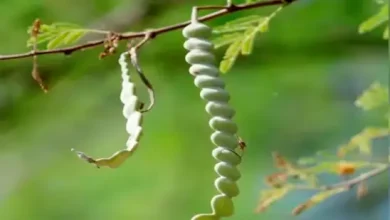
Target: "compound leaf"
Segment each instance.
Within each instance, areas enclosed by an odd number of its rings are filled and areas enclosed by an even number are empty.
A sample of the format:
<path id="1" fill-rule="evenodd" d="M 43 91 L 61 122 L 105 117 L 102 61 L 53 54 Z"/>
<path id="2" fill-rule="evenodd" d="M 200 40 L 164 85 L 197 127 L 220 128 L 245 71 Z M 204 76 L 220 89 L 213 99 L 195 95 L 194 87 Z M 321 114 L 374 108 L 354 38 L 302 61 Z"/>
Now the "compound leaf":
<path id="1" fill-rule="evenodd" d="M 362 23 L 360 25 L 358 30 L 360 34 L 368 32 L 381 25 L 388 21 L 388 9 L 389 5 L 388 4 L 384 4 L 380 9 L 379 12 L 372 16 Z"/>

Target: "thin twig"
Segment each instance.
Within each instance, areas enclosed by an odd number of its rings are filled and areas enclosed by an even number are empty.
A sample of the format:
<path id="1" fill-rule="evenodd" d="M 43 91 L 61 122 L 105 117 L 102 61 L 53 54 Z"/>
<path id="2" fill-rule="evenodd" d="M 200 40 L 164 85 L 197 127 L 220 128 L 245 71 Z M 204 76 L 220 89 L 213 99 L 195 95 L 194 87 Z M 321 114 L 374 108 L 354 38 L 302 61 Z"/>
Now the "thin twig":
<path id="1" fill-rule="evenodd" d="M 35 56 L 50 54 L 63 54 L 68 55 L 74 52 L 78 51 L 82 51 L 86 49 L 96 47 L 104 43 L 105 39 L 98 40 L 92 41 L 86 43 L 74 46 L 56 49 L 33 51 L 28 52 L 24 53 L 7 55 L 0 55 L 0 60 L 6 60 L 17 59 Z M 282 5 L 288 3 L 292 3 L 298 0 L 268 0 L 270 1 L 265 1 L 235 5 L 232 7 L 222 6 L 222 9 L 198 18 L 199 21 L 206 21 L 229 14 L 245 10 L 270 6 L 278 5 Z M 161 34 L 180 29 L 187 25 L 192 21 L 188 20 L 187 21 L 159 28 L 139 32 L 123 33 L 119 34 L 119 40 L 126 40 L 144 37 L 149 34 L 154 38 Z"/>
<path id="2" fill-rule="evenodd" d="M 326 190 L 330 190 L 338 188 L 343 188 L 350 189 L 362 182 L 366 181 L 366 180 L 381 174 L 382 173 L 386 171 L 390 168 L 390 164 L 379 164 L 378 163 L 377 168 L 373 169 L 354 178 L 331 185 L 314 186 L 302 185 L 293 185 L 293 188 L 299 190 L 318 190 L 322 191 Z"/>
<path id="3" fill-rule="evenodd" d="M 331 193 L 329 194 L 322 194 L 322 198 L 316 197 L 316 195 L 311 198 L 305 202 L 300 204 L 293 209 L 292 214 L 294 215 L 298 215 L 317 204 L 317 203 L 330 196 L 350 190 L 357 185 L 362 187 L 359 193 L 359 187 L 357 193 L 358 198 L 362 196 L 367 193 L 367 190 L 364 184 L 365 184 L 366 180 L 381 174 L 388 170 L 390 168 L 390 164 L 384 164 L 384 165 L 360 175 L 355 178 L 331 185 L 318 187 L 309 187 L 311 186 L 304 187 L 300 187 L 292 186 L 296 189 L 307 190 L 318 190 L 324 193 Z"/>
<path id="4" fill-rule="evenodd" d="M 146 34 L 143 40 L 142 40 L 135 46 L 130 48 L 129 55 L 130 53 L 131 62 L 134 67 L 136 70 L 142 81 L 147 88 L 148 91 L 150 104 L 147 108 L 143 109 L 144 104 L 142 102 L 140 112 L 147 112 L 152 109 L 155 103 L 155 95 L 154 90 L 152 85 L 142 70 L 139 64 L 138 57 L 138 50 L 149 40 L 153 38 L 153 33 L 151 32 L 147 34 Z"/>
<path id="5" fill-rule="evenodd" d="M 137 45 L 133 47 L 135 51 L 139 50 L 146 42 L 154 38 L 154 33 L 152 32 L 147 33 L 149 32 L 147 32 L 144 37 Z"/>
<path id="6" fill-rule="evenodd" d="M 355 178 L 342 182 L 335 184 L 327 186 L 322 187 L 324 191 L 325 190 L 329 190 L 337 188 L 345 188 L 350 189 L 354 187 L 356 185 L 366 180 L 385 172 L 389 170 L 390 166 L 390 164 L 387 164 L 382 166 L 367 172 L 360 175 Z"/>

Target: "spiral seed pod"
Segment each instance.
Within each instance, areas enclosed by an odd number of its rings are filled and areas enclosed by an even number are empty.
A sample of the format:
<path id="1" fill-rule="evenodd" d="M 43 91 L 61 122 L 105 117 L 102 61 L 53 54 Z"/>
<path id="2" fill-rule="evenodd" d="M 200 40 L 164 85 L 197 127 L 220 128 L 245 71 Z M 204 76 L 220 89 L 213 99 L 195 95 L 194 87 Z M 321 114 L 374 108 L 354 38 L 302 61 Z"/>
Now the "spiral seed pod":
<path id="1" fill-rule="evenodd" d="M 111 168 L 115 168 L 120 166 L 135 150 L 138 144 L 139 139 L 142 133 L 142 129 L 141 125 L 142 121 L 142 113 L 138 110 L 140 110 L 140 103 L 135 93 L 135 87 L 131 80 L 130 76 L 128 74 L 128 69 L 127 65 L 126 58 L 129 54 L 126 52 L 122 53 L 119 59 L 119 63 L 121 67 L 122 77 L 122 88 L 120 96 L 120 101 L 124 104 L 123 113 L 124 116 L 127 120 L 126 126 L 126 130 L 130 136 L 126 144 L 126 149 L 121 150 L 113 154 L 111 157 L 107 158 L 94 159 L 86 155 L 82 152 L 76 152 L 79 157 L 87 161 L 87 162 L 95 164 L 98 167 L 103 166 L 107 166 Z"/>
<path id="2" fill-rule="evenodd" d="M 237 127 L 236 123 L 232 121 L 235 112 L 233 108 L 228 105 L 230 97 L 229 93 L 225 89 L 225 84 L 219 76 L 219 71 L 215 63 L 215 57 L 213 53 L 213 45 L 208 39 L 211 35 L 211 29 L 206 25 L 195 20 L 183 29 L 183 34 L 187 39 L 183 47 L 189 51 L 185 58 L 186 62 L 190 64 L 189 73 L 195 76 L 194 84 L 201 89 L 200 95 L 203 100 L 207 101 L 205 111 L 211 115 L 209 123 L 210 127 L 215 131 L 211 136 L 211 141 L 216 147 L 212 153 L 213 157 L 219 161 L 215 166 L 215 171 L 219 176 L 215 181 L 215 187 L 221 193 L 212 198 L 211 203 L 213 212 L 209 214 L 200 214 L 193 217 L 192 220 L 215 220 L 224 217 L 231 216 L 234 212 L 234 207 L 232 197 L 239 195 L 239 189 L 236 182 L 240 177 L 240 173 L 236 166 L 241 163 L 241 157 L 234 151 L 238 146 L 238 141 L 236 137 Z"/>

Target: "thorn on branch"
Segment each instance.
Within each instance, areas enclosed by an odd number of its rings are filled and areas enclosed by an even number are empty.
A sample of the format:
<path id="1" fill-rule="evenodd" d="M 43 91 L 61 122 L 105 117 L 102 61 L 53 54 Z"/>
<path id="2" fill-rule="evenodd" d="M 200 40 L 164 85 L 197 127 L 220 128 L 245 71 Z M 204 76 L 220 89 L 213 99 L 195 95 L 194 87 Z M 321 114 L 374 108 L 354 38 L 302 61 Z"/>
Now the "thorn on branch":
<path id="1" fill-rule="evenodd" d="M 48 88 L 47 87 L 44 83 L 40 75 L 38 68 L 37 55 L 34 55 L 33 58 L 33 67 L 32 72 L 31 74 L 33 79 L 38 83 L 42 90 L 46 93 L 48 92 Z M 33 52 L 35 53 L 37 50 L 37 39 L 40 32 L 41 24 L 41 23 L 40 19 L 36 19 L 32 25 L 31 36 L 34 40 L 33 47 Z"/>
<path id="2" fill-rule="evenodd" d="M 35 58 L 37 57 L 34 57 L 33 69 L 31 74 L 33 78 L 39 85 L 44 92 L 45 93 L 49 92 L 48 91 L 48 89 L 40 75 L 38 68 L 38 65 Z"/>
<path id="3" fill-rule="evenodd" d="M 362 182 L 358 184 L 356 194 L 357 192 L 357 198 L 360 199 L 361 199 L 368 194 L 368 188 L 365 182 L 366 181 L 362 181 Z"/>
<path id="4" fill-rule="evenodd" d="M 299 205 L 295 208 L 293 209 L 292 214 L 292 215 L 296 216 L 300 214 L 304 211 L 311 205 L 310 201 Z"/>

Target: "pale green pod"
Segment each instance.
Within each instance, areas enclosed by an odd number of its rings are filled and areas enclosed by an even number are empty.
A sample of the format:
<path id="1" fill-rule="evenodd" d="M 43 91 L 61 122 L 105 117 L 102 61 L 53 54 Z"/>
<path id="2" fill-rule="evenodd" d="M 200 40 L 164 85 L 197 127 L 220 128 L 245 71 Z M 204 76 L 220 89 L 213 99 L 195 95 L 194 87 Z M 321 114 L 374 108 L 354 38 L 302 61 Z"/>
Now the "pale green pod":
<path id="1" fill-rule="evenodd" d="M 236 182 L 229 179 L 221 176 L 222 177 L 217 178 L 214 183 L 218 191 L 231 198 L 236 196 L 239 194 L 239 190 L 237 185 Z"/>
<path id="2" fill-rule="evenodd" d="M 190 38 L 192 39 L 188 39 L 184 44 L 184 48 L 188 50 L 192 50 L 197 49 L 205 50 L 209 51 L 213 50 L 213 44 L 210 42 L 203 40 L 204 39 Z"/>
<path id="3" fill-rule="evenodd" d="M 229 106 L 230 95 L 225 89 L 225 83 L 219 76 L 219 71 L 217 67 L 212 44 L 208 39 L 211 35 L 211 29 L 204 24 L 194 21 L 183 29 L 183 34 L 187 39 L 183 46 L 189 51 L 184 59 L 192 66 L 189 69 L 190 74 L 195 76 L 194 83 L 200 90 L 200 97 L 207 102 L 205 110 L 212 116 L 208 124 L 214 131 L 209 138 L 216 147 L 212 153 L 213 157 L 219 161 L 214 167 L 215 171 L 219 176 L 214 182 L 215 188 L 221 193 L 213 197 L 211 201 L 212 213 L 204 214 L 200 214 L 193 217 L 192 220 L 218 220 L 223 217 L 227 217 L 233 215 L 234 211 L 234 207 L 232 198 L 239 194 L 239 189 L 236 182 L 240 179 L 241 175 L 236 166 L 240 164 L 242 158 L 234 151 L 238 146 L 238 141 L 236 135 L 238 129 L 236 123 L 231 120 L 235 114 L 234 108 Z"/>
<path id="4" fill-rule="evenodd" d="M 219 220 L 220 218 L 221 217 L 214 215 L 216 214 L 199 214 L 190 219 L 193 220 Z"/>
<path id="5" fill-rule="evenodd" d="M 230 150 L 228 150 L 222 147 L 218 147 L 214 149 L 212 153 L 213 157 L 220 161 L 229 161 L 230 164 L 236 166 L 241 163 L 241 157 L 236 153 Z"/>
<path id="6" fill-rule="evenodd" d="M 205 41 L 211 42 L 208 40 L 207 39 L 212 36 L 212 32 L 211 28 L 206 25 L 202 23 L 197 22 L 193 22 L 187 26 L 183 29 L 183 36 L 186 38 L 190 39 L 192 38 L 205 39 Z"/>
<path id="7" fill-rule="evenodd" d="M 206 106 L 206 111 L 211 115 L 218 115 L 216 116 L 224 115 L 225 117 L 232 118 L 235 114 L 235 110 L 227 104 L 226 103 L 218 102 L 208 102 Z"/>
<path id="8" fill-rule="evenodd" d="M 201 98 L 205 100 L 210 102 L 211 101 L 226 103 L 230 100 L 230 96 L 228 92 L 221 88 L 203 88 L 200 93 Z"/>
<path id="9" fill-rule="evenodd" d="M 119 63 L 121 68 L 122 84 L 122 90 L 120 95 L 120 99 L 124 105 L 122 112 L 124 116 L 127 120 L 126 125 L 126 130 L 130 137 L 126 143 L 126 148 L 118 151 L 114 153 L 111 157 L 95 159 L 86 155 L 85 153 L 81 152 L 76 152 L 78 156 L 82 159 L 86 160 L 87 162 L 95 164 L 98 167 L 106 166 L 112 168 L 116 168 L 120 166 L 137 148 L 139 140 L 142 134 L 142 113 L 139 111 L 140 103 L 135 93 L 135 87 L 130 78 L 128 71 L 126 57 L 128 57 L 128 53 L 122 53 L 119 59 Z"/>
<path id="10" fill-rule="evenodd" d="M 206 74 L 212 76 L 218 76 L 219 72 L 218 67 L 217 69 L 214 65 L 204 64 L 193 64 L 190 68 L 189 70 L 190 74 L 194 75 L 195 76 L 199 74 L 199 73 Z"/>
<path id="11" fill-rule="evenodd" d="M 196 49 L 192 50 L 186 55 L 185 60 L 190 64 L 200 64 L 198 63 L 207 64 L 213 64 L 216 62 L 215 57 L 212 53 L 211 55 L 208 51 L 201 50 L 199 49 Z"/>
<path id="12" fill-rule="evenodd" d="M 237 140 L 235 136 L 224 131 L 215 131 L 211 136 L 210 138 L 213 144 L 217 146 L 227 147 L 228 148 L 232 150 L 234 150 L 237 146 Z"/>
<path id="13" fill-rule="evenodd" d="M 223 80 L 222 80 L 218 77 L 211 76 L 207 75 L 198 75 L 195 79 L 194 84 L 199 88 L 204 88 L 215 87 L 224 88 L 225 86 L 225 84 Z"/>
<path id="14" fill-rule="evenodd" d="M 219 162 L 221 163 L 217 163 L 214 168 L 217 173 L 221 176 L 224 176 L 229 177 L 230 180 L 235 181 L 239 180 L 241 176 L 240 172 L 239 171 L 235 165 L 231 165 L 230 163 L 223 162 Z"/>
<path id="15" fill-rule="evenodd" d="M 237 127 L 236 123 L 233 122 L 229 117 L 225 118 L 218 115 L 218 116 L 213 117 L 209 122 L 210 127 L 215 130 L 223 130 L 228 133 L 233 134 L 237 133 L 238 128 Z"/>
<path id="16" fill-rule="evenodd" d="M 221 195 L 217 195 L 212 198 L 211 203 L 213 211 L 213 213 L 221 217 L 227 217 L 233 215 L 234 211 L 234 206 L 233 202 L 231 198 L 225 195 L 219 194 Z"/>

